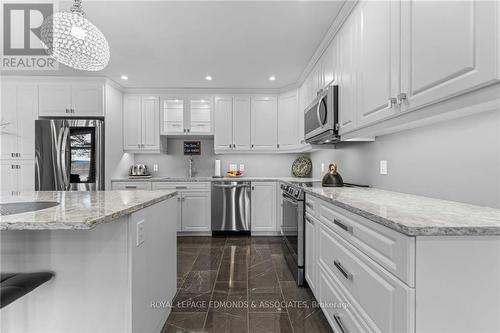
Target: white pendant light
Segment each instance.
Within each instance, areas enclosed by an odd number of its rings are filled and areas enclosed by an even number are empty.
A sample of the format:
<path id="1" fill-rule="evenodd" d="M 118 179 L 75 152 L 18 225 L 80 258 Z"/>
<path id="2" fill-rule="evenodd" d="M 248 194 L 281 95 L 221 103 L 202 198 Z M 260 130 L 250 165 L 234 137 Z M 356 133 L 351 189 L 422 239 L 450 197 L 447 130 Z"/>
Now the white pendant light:
<path id="1" fill-rule="evenodd" d="M 61 63 L 70 67 L 81 70 L 92 71 L 99 71 L 106 67 L 110 58 L 110 52 L 108 43 L 102 32 L 93 24 L 85 18 L 85 14 L 82 9 L 81 0 L 75 0 L 70 12 L 59 12 L 48 18 L 44 21 L 41 30 L 41 34 L 42 40 L 48 48 L 49 55 Z"/>

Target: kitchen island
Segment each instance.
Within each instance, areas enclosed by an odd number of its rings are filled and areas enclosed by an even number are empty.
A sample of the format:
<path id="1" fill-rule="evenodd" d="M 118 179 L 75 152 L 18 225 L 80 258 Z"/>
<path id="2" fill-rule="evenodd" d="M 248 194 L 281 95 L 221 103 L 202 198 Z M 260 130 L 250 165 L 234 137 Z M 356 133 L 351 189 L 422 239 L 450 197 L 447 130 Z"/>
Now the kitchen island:
<path id="1" fill-rule="evenodd" d="M 0 313 L 0 332 L 159 332 L 170 312 L 169 304 L 176 293 L 176 249 L 177 191 L 105 191 L 100 192 L 24 192 L 19 195 L 0 195 L 0 203 L 7 203 L 11 214 L 0 216 L 1 257 L 0 268 L 2 273 L 18 272 L 51 271 L 55 273 L 55 277 L 30 293 L 3 308 Z M 22 202 L 34 203 L 53 202 L 51 207 L 39 210 L 22 212 L 17 207 Z"/>

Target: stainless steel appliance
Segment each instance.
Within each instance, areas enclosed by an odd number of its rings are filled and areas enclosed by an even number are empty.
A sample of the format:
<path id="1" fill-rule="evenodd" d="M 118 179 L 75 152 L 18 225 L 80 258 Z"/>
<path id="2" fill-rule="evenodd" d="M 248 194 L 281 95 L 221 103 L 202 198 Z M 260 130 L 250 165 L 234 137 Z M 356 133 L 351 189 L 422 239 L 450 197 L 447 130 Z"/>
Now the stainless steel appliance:
<path id="1" fill-rule="evenodd" d="M 246 181 L 222 181 L 218 182 L 212 182 L 211 199 L 211 219 L 212 235 L 234 233 L 243 234 L 249 234 L 251 222 L 250 214 L 251 196 L 251 183 Z"/>
<path id="2" fill-rule="evenodd" d="M 35 190 L 104 190 L 104 121 L 99 119 L 41 119 L 35 121 Z"/>
<path id="3" fill-rule="evenodd" d="M 338 134 L 339 127 L 338 104 L 338 85 L 332 85 L 325 90 L 321 91 L 310 106 L 305 111 L 304 119 L 305 139 L 307 143 L 314 144 L 321 144 L 334 143 L 340 141 L 340 137 Z"/>
<path id="4" fill-rule="evenodd" d="M 303 287 L 304 283 L 304 263 L 305 265 L 304 232 L 305 228 L 304 219 L 304 210 L 305 196 L 301 186 L 293 186 L 289 184 L 281 184 L 282 196 L 282 223 L 281 227 L 282 243 L 283 250 L 286 261 L 298 285 Z"/>
<path id="5" fill-rule="evenodd" d="M 150 176 L 150 174 L 147 165 L 141 164 L 134 164 L 136 165 L 131 165 L 129 169 L 129 176 L 136 177 L 141 176 L 146 177 Z"/>

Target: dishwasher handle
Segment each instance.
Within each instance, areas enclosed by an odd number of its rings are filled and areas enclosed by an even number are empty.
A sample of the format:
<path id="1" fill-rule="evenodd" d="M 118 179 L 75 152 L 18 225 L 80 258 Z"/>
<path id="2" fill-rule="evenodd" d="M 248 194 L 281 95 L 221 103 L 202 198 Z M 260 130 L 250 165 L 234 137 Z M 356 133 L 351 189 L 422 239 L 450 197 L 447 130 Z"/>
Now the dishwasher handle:
<path id="1" fill-rule="evenodd" d="M 223 188 L 250 188 L 250 186 L 248 185 L 233 185 L 217 184 L 213 184 L 214 187 Z"/>

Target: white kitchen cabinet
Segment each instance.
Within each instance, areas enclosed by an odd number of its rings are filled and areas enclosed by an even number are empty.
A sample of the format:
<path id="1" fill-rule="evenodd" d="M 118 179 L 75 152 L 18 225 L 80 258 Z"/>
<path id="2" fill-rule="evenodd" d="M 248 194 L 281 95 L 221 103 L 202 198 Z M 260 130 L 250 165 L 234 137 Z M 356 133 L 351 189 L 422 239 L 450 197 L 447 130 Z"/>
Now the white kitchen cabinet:
<path id="1" fill-rule="evenodd" d="M 339 54 L 339 112 L 339 130 L 340 134 L 350 131 L 355 129 L 356 123 L 356 112 L 357 72 L 358 36 L 359 20 L 354 11 L 349 18 L 345 22 L 339 35 L 338 34 L 340 51 Z"/>
<path id="2" fill-rule="evenodd" d="M 321 58 L 322 66 L 322 87 L 325 88 L 335 80 L 336 78 L 335 72 L 337 67 L 338 53 L 337 39 L 334 39 L 325 51 Z"/>
<path id="3" fill-rule="evenodd" d="M 211 230 L 211 217 L 210 196 L 209 192 L 183 192 L 181 200 L 182 202 L 182 231 L 191 232 L 207 232 Z"/>
<path id="4" fill-rule="evenodd" d="M 359 53 L 359 63 L 357 75 L 356 107 L 357 111 L 356 127 L 361 127 L 394 115 L 398 111 L 397 96 L 400 91 L 400 38 L 399 34 L 400 10 L 400 1 L 388 1 L 382 2 L 364 1 L 359 3 L 353 14 L 359 22 L 359 43 L 356 49 Z"/>
<path id="5" fill-rule="evenodd" d="M 292 91 L 279 95 L 278 103 L 277 140 L 277 149 L 290 149 L 298 146 L 299 142 L 298 125 L 298 120 L 299 116 L 304 116 L 298 112 L 298 90 L 292 90 Z"/>
<path id="6" fill-rule="evenodd" d="M 495 1 L 455 1 L 451 2 L 429 1 L 401 1 L 401 39 L 402 43 L 401 54 L 402 84 L 401 93 L 406 94 L 406 100 L 403 100 L 402 111 L 413 110 L 474 89 L 499 80 L 498 66 L 500 61 L 498 45 L 499 3 Z"/>
<path id="7" fill-rule="evenodd" d="M 34 191 L 35 187 L 35 179 L 34 160 L 0 160 L 0 187 L 2 191 L 14 193 L 18 193 L 21 191 Z"/>
<path id="8" fill-rule="evenodd" d="M 0 129 L 1 141 L 0 147 L 1 151 L 0 159 L 34 159 L 35 141 L 35 120 L 37 119 L 38 101 L 37 85 L 28 84 L 3 83 L 1 89 L 2 102 L 1 109 Z"/>
<path id="9" fill-rule="evenodd" d="M 152 186 L 152 190 L 169 190 L 178 192 L 178 220 L 177 222 L 178 226 L 177 231 L 180 232 L 204 234 L 209 234 L 211 230 L 211 213 L 210 182 L 154 182 Z"/>
<path id="10" fill-rule="evenodd" d="M 255 150 L 275 150 L 277 147 L 277 124 L 278 120 L 277 115 L 277 96 L 254 96 L 251 100 L 251 148 Z"/>
<path id="11" fill-rule="evenodd" d="M 214 147 L 216 151 L 233 150 L 233 100 L 232 96 L 218 96 L 214 98 L 215 112 L 214 118 L 215 124 Z"/>
<path id="12" fill-rule="evenodd" d="M 249 150 L 251 147 L 251 130 L 250 126 L 251 120 L 251 100 L 249 96 L 233 96 L 233 115 L 232 119 L 233 131 L 233 148 L 236 150 Z"/>
<path id="13" fill-rule="evenodd" d="M 159 115 L 159 97 L 153 96 L 129 95 L 124 95 L 124 117 L 123 121 L 124 143 L 123 151 L 142 152 L 160 152 Z"/>
<path id="14" fill-rule="evenodd" d="M 169 96 L 162 99 L 162 125 L 161 134 L 174 136 L 185 135 L 209 135 L 213 134 L 212 125 L 212 111 L 213 105 L 211 96 Z"/>
<path id="15" fill-rule="evenodd" d="M 276 182 L 252 182 L 251 201 L 251 233 L 265 233 L 274 234 L 278 232 L 277 224 L 277 189 Z"/>
<path id="16" fill-rule="evenodd" d="M 159 118 L 159 98 L 152 96 L 148 96 L 146 97 L 142 97 L 141 120 L 142 150 L 160 150 Z"/>
<path id="17" fill-rule="evenodd" d="M 50 117 L 56 116 L 65 117 L 100 117 L 104 116 L 104 85 L 101 83 L 41 83 L 39 86 L 39 116 Z"/>
<path id="18" fill-rule="evenodd" d="M 316 290 L 318 269 L 317 262 L 317 255 L 318 255 L 316 250 L 317 246 L 317 228 L 320 227 L 315 225 L 319 222 L 309 215 L 306 215 L 305 218 L 305 269 L 305 278 L 310 288 L 313 292 Z"/>

